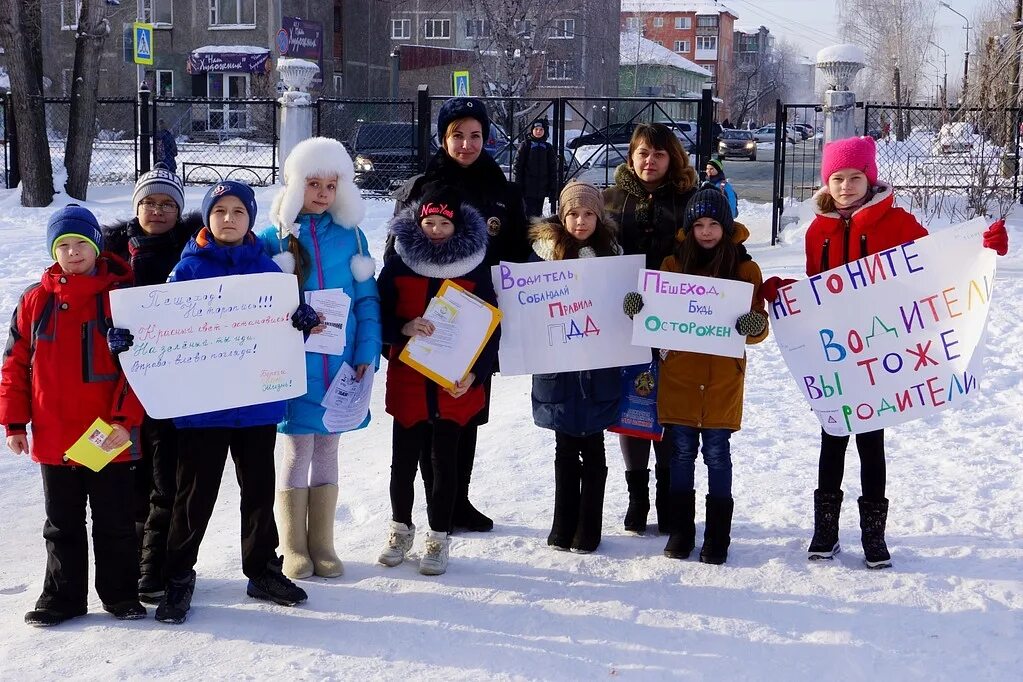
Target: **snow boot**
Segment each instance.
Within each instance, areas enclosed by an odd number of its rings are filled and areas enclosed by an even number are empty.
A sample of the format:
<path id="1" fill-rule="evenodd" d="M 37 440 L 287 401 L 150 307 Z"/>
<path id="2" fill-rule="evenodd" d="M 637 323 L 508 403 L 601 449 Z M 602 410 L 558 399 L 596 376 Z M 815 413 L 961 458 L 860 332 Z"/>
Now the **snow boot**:
<path id="1" fill-rule="evenodd" d="M 378 558 L 378 562 L 386 566 L 393 567 L 398 565 L 404 561 L 413 544 L 415 532 L 414 524 L 406 524 L 393 521 L 388 522 L 389 531 L 387 545 Z"/>
<path id="2" fill-rule="evenodd" d="M 313 576 L 313 564 L 309 554 L 307 535 L 307 519 L 310 493 L 309 488 L 292 488 L 277 491 L 275 509 L 280 537 L 280 551 L 284 558 L 283 571 L 289 578 L 302 579 Z"/>
<path id="3" fill-rule="evenodd" d="M 666 557 L 677 559 L 688 559 L 695 546 L 695 490 L 672 493 L 671 498 L 672 513 L 674 521 L 673 528 L 663 552 Z"/>
<path id="4" fill-rule="evenodd" d="M 146 618 L 147 612 L 144 606 L 138 601 L 133 601 L 129 600 L 110 605 L 104 604 L 103 609 L 114 616 L 117 620 L 137 620 Z"/>
<path id="5" fill-rule="evenodd" d="M 475 508 L 468 498 L 476 447 L 476 438 L 460 438 L 457 455 L 457 465 L 458 487 L 454 511 L 452 518 L 452 527 L 477 532 L 488 532 L 492 530 L 494 525 L 493 520 Z"/>
<path id="6" fill-rule="evenodd" d="M 656 482 L 655 487 L 655 505 L 658 521 L 658 531 L 662 534 L 670 534 L 673 530 L 674 519 L 672 515 L 670 483 L 670 467 L 666 465 L 655 465 Z"/>
<path id="7" fill-rule="evenodd" d="M 282 559 L 268 561 L 266 570 L 258 577 L 248 581 L 246 592 L 250 597 L 275 603 L 282 606 L 290 607 L 307 600 L 307 595 L 304 590 L 294 584 L 282 571 Z"/>
<path id="8" fill-rule="evenodd" d="M 139 598 L 140 602 L 153 605 L 158 604 L 162 598 L 165 590 L 165 582 L 157 575 L 146 573 L 141 576 L 138 584 Z"/>
<path id="9" fill-rule="evenodd" d="M 589 467 L 582 465 L 582 472 L 578 521 L 576 531 L 571 544 L 572 551 L 579 553 L 589 553 L 596 550 L 600 543 L 601 539 L 603 504 L 608 467 L 604 466 L 600 467 Z"/>
<path id="10" fill-rule="evenodd" d="M 444 574 L 447 568 L 449 555 L 449 537 L 447 532 L 435 531 L 431 529 L 427 533 L 424 549 L 420 562 L 419 572 L 424 575 L 434 576 Z"/>
<path id="11" fill-rule="evenodd" d="M 330 578 L 342 576 L 344 570 L 343 563 L 336 554 L 334 544 L 334 525 L 338 496 L 338 485 L 327 484 L 309 488 L 308 537 L 308 547 L 315 575 Z"/>
<path id="12" fill-rule="evenodd" d="M 704 543 L 699 556 L 700 562 L 716 565 L 724 564 L 727 558 L 727 551 L 730 544 L 730 529 L 734 504 L 732 498 L 720 498 L 706 495 L 706 518 Z"/>
<path id="13" fill-rule="evenodd" d="M 843 491 L 833 492 L 826 492 L 818 489 L 814 491 L 814 533 L 808 549 L 808 560 L 831 559 L 840 552 L 839 535 L 839 521 L 843 495 Z"/>
<path id="14" fill-rule="evenodd" d="M 168 580 L 164 595 L 155 612 L 155 619 L 159 622 L 174 624 L 181 624 L 186 620 L 194 590 L 196 575 L 194 569 L 185 575 Z"/>
<path id="15" fill-rule="evenodd" d="M 27 625 L 35 627 L 50 627 L 58 625 L 66 621 L 87 614 L 87 609 L 83 608 L 78 610 L 70 611 L 65 611 L 52 608 L 38 608 L 26 613 L 24 620 Z"/>
<path id="16" fill-rule="evenodd" d="M 581 466 L 577 457 L 555 459 L 555 492 L 553 521 L 551 530 L 546 543 L 557 550 L 570 550 L 579 522 L 580 506 L 580 486 Z"/>
<path id="17" fill-rule="evenodd" d="M 867 567 L 873 569 L 878 569 L 891 567 L 891 557 L 884 538 L 889 501 L 885 498 L 870 499 L 861 496 L 858 500 L 860 516 L 861 540 L 865 555 L 864 560 Z"/>
<path id="18" fill-rule="evenodd" d="M 625 475 L 629 497 L 629 501 L 624 521 L 624 527 L 626 531 L 642 535 L 647 529 L 647 519 L 650 507 L 649 496 L 649 469 L 642 470 L 626 471 Z"/>

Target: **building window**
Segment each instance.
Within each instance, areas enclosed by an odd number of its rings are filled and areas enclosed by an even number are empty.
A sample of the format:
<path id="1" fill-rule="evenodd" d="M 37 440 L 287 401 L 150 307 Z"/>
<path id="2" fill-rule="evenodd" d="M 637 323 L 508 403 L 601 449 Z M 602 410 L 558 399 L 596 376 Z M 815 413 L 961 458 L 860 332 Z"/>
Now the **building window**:
<path id="1" fill-rule="evenodd" d="M 697 16 L 697 26 L 701 28 L 716 28 L 718 25 L 718 19 L 717 15 L 712 15 L 706 16 Z"/>
<path id="2" fill-rule="evenodd" d="M 642 26 L 642 21 L 640 17 L 626 17 L 626 28 L 630 30 L 639 30 Z"/>
<path id="3" fill-rule="evenodd" d="M 466 21 L 466 36 L 471 37 L 482 38 L 491 36 L 491 29 L 490 22 L 484 19 L 472 19 Z"/>
<path id="4" fill-rule="evenodd" d="M 172 0 L 140 0 L 142 7 L 142 21 L 156 25 L 169 27 L 173 25 L 173 14 L 172 10 L 173 4 Z"/>
<path id="5" fill-rule="evenodd" d="M 81 10 L 81 0 L 60 0 L 61 22 L 61 30 L 77 30 L 77 23 Z"/>
<path id="6" fill-rule="evenodd" d="M 567 60 L 548 59 L 546 63 L 546 74 L 547 80 L 554 81 L 560 81 L 571 80 L 575 78 L 575 71 L 574 62 Z"/>
<path id="7" fill-rule="evenodd" d="M 551 36 L 552 39 L 569 39 L 574 37 L 575 33 L 575 19 L 561 19 L 554 22 L 554 29 Z"/>
<path id="8" fill-rule="evenodd" d="M 228 73 L 208 73 L 208 97 L 225 101 L 221 102 L 210 102 L 208 110 L 208 130 L 246 130 L 250 128 L 249 121 L 249 106 L 230 101 L 249 97 L 249 73 Z"/>
<path id="9" fill-rule="evenodd" d="M 450 19 L 428 19 L 425 23 L 425 39 L 450 39 Z"/>
<path id="10" fill-rule="evenodd" d="M 255 0 L 209 0 L 209 26 L 236 26 L 255 27 Z"/>
<path id="11" fill-rule="evenodd" d="M 714 80 L 715 71 L 716 67 L 712 64 L 702 64 L 703 68 L 707 69 L 710 73 L 710 80 Z"/>
<path id="12" fill-rule="evenodd" d="M 527 20 L 522 20 L 520 21 L 516 21 L 515 26 L 517 34 L 522 37 L 529 37 L 532 32 L 532 23 Z"/>
<path id="13" fill-rule="evenodd" d="M 696 36 L 696 50 L 717 50 L 717 36 Z"/>
<path id="14" fill-rule="evenodd" d="M 653 26 L 657 28 L 660 28 L 664 26 L 664 21 L 663 17 L 658 16 L 653 19 Z"/>
<path id="15" fill-rule="evenodd" d="M 690 53 L 690 40 L 675 40 L 674 43 L 674 51 L 680 53 Z"/>
<path id="16" fill-rule="evenodd" d="M 391 19 L 391 39 L 411 39 L 411 19 Z"/>
<path id="17" fill-rule="evenodd" d="M 174 97 L 174 72 L 171 70 L 157 70 L 155 73 L 156 95 L 160 97 Z"/>
<path id="18" fill-rule="evenodd" d="M 692 28 L 691 17 L 675 17 L 674 24 L 675 29 L 682 30 L 689 30 Z"/>
<path id="19" fill-rule="evenodd" d="M 335 94 L 339 96 L 343 95 L 343 73 L 335 72 L 333 75 L 333 85 Z"/>

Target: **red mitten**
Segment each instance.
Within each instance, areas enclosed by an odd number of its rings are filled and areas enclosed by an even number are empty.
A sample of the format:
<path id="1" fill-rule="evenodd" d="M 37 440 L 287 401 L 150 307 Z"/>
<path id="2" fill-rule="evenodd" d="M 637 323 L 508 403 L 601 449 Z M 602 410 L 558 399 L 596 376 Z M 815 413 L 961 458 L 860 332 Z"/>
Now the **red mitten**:
<path id="1" fill-rule="evenodd" d="M 999 220 L 989 226 L 988 230 L 983 233 L 983 246 L 994 250 L 999 256 L 1003 256 L 1007 253 L 1008 247 L 1008 239 L 1007 232 L 1005 228 L 1004 220 Z"/>
<path id="2" fill-rule="evenodd" d="M 776 276 L 773 276 L 762 283 L 759 292 L 760 297 L 767 303 L 771 303 L 777 298 L 779 289 L 785 286 L 795 283 L 796 279 L 783 279 Z"/>

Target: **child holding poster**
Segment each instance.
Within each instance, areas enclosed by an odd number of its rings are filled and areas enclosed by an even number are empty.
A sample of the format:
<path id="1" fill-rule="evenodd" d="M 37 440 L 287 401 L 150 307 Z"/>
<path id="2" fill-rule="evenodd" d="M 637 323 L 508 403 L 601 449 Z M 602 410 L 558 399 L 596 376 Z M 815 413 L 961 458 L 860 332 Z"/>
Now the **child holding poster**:
<path id="1" fill-rule="evenodd" d="M 307 394 L 289 401 L 284 418 L 277 426 L 280 436 L 281 455 L 277 470 L 276 512 L 286 575 L 296 580 L 310 576 L 335 577 L 342 575 L 344 566 L 334 550 L 334 522 L 338 496 L 338 448 L 341 431 L 365 428 L 371 419 L 368 413 L 352 425 L 322 404 L 333 379 L 343 370 L 354 371 L 356 381 L 362 382 L 368 371 L 370 383 L 381 353 L 380 305 L 374 273 L 375 263 L 369 252 L 366 238 L 358 226 L 366 212 L 354 179 L 354 166 L 342 143 L 329 138 L 316 137 L 299 142 L 290 153 L 284 167 L 284 184 L 273 201 L 270 218 L 273 226 L 260 235 L 261 242 L 284 272 L 296 274 L 302 294 L 322 292 L 320 319 L 329 323 L 312 330 L 320 341 L 329 336 L 334 345 L 306 351 Z"/>
<path id="2" fill-rule="evenodd" d="M 721 564 L 726 561 L 734 503 L 731 493 L 732 471 L 729 436 L 741 426 L 746 358 L 725 357 L 693 352 L 662 351 L 658 383 L 658 419 L 666 428 L 665 438 L 671 445 L 671 507 L 675 523 L 664 551 L 666 557 L 687 559 L 695 546 L 695 462 L 702 440 L 702 450 L 708 471 L 708 488 L 704 542 L 699 558 L 702 563 Z M 760 268 L 742 245 L 750 231 L 733 219 L 727 199 L 717 188 L 704 187 L 689 200 L 676 241 L 675 253 L 664 260 L 660 270 L 751 282 L 754 288 L 750 311 L 739 316 L 734 326 L 750 345 L 764 341 L 768 332 L 768 318 L 757 292 L 762 280 Z M 642 309 L 642 299 L 637 292 L 626 294 L 625 310 L 631 317 Z"/>
<path id="3" fill-rule="evenodd" d="M 194 569 L 201 542 L 212 515 L 229 451 L 234 461 L 241 494 L 242 571 L 248 578 L 247 595 L 290 607 L 308 597 L 281 572 L 282 561 L 276 554 L 278 535 L 273 515 L 275 425 L 284 417 L 284 402 L 279 401 L 174 418 L 178 433 L 178 488 L 173 507 L 166 563 L 167 587 L 155 613 L 157 621 L 179 624 L 185 621 L 191 604 L 196 575 Z M 224 180 L 208 190 L 201 206 L 206 225 L 191 239 L 168 281 L 187 281 L 214 277 L 281 271 L 265 252 L 252 231 L 257 209 L 252 189 L 244 183 Z M 318 315 L 302 302 L 292 318 L 292 325 L 306 333 L 319 324 Z"/>
<path id="4" fill-rule="evenodd" d="M 65 454 L 100 417 L 114 428 L 100 447 L 111 452 L 125 445 L 142 421 L 143 410 L 120 370 L 104 337 L 110 327 L 109 290 L 132 284 L 131 272 L 126 262 L 104 251 L 101 230 L 91 211 L 73 204 L 53 214 L 47 225 L 47 244 L 55 263 L 44 272 L 40 282 L 26 289 L 14 312 L 0 380 L 0 421 L 6 429 L 6 444 L 16 454 L 29 454 L 40 466 L 43 481 L 47 562 L 42 592 L 34 609 L 25 615 L 26 624 L 39 627 L 52 626 L 87 613 L 88 581 L 88 545 L 85 507 L 91 506 L 96 589 L 105 610 L 121 620 L 145 618 L 147 610 L 138 602 L 138 552 L 133 513 L 133 461 L 139 455 L 135 447 L 125 450 L 97 472 L 65 459 Z M 26 432 L 29 422 L 33 425 L 31 445 Z"/>
<path id="5" fill-rule="evenodd" d="M 458 443 L 465 429 L 485 405 L 484 387 L 496 361 L 499 330 L 490 337 L 467 375 L 450 389 L 444 389 L 398 358 L 413 336 L 433 336 L 436 326 L 423 315 L 447 278 L 491 305 L 497 304 L 489 269 L 485 262 L 489 239 L 487 226 L 479 212 L 463 201 L 459 192 L 450 186 L 427 184 L 419 204 L 396 215 L 389 224 L 389 232 L 394 238 L 395 255 L 386 261 L 379 278 L 384 343 L 389 345 L 385 402 L 387 412 L 394 417 L 390 490 L 392 513 L 387 544 L 378 561 L 389 567 L 402 563 L 413 544 L 415 529 L 412 518 L 415 475 L 424 443 L 429 443 L 433 476 L 432 492 L 427 497 L 429 527 L 419 569 L 424 575 L 442 575 L 448 566 L 449 538 L 458 490 Z"/>
<path id="6" fill-rule="evenodd" d="M 618 367 L 592 370 L 533 375 L 531 401 L 535 425 L 555 431 L 555 493 L 553 523 L 546 543 L 556 549 L 587 553 L 594 551 L 600 543 L 605 485 L 608 471 L 605 458 L 604 430 L 616 422 L 621 391 Z M 591 184 L 570 181 L 561 191 L 557 214 L 534 224 L 530 231 L 534 262 L 619 255 L 623 252 L 616 240 L 614 223 L 606 216 L 600 191 Z"/>
<path id="7" fill-rule="evenodd" d="M 929 233 L 912 214 L 896 206 L 892 187 L 878 181 L 875 140 L 869 136 L 832 141 L 823 149 L 821 175 L 824 185 L 815 196 L 816 216 L 805 235 L 806 275 L 811 276 L 922 237 Z M 886 479 L 884 429 L 855 435 L 861 467 L 861 496 L 858 501 L 862 544 L 866 567 L 879 568 L 891 567 L 891 557 L 884 539 L 889 502 L 885 495 Z M 839 551 L 839 517 L 843 498 L 842 483 L 849 436 L 831 436 L 822 429 L 817 488 L 814 492 L 814 532 L 808 551 L 809 560 L 832 559 Z M 1008 245 L 1004 221 L 998 220 L 983 235 L 984 245 L 1004 256 Z M 763 283 L 761 294 L 767 302 L 775 301 L 779 290 L 796 280 L 773 277 Z"/>

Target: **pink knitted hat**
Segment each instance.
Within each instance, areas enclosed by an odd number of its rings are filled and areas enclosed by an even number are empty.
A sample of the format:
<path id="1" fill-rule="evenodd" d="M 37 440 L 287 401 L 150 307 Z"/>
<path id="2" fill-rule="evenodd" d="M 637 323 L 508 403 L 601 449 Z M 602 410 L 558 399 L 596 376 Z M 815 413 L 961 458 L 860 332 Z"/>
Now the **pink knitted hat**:
<path id="1" fill-rule="evenodd" d="M 876 147 L 875 140 L 871 137 L 853 137 L 835 141 L 825 145 L 822 155 L 821 170 L 822 181 L 826 185 L 831 175 L 837 171 L 847 168 L 852 168 L 863 172 L 871 186 L 876 185 L 878 172 L 876 160 Z"/>

